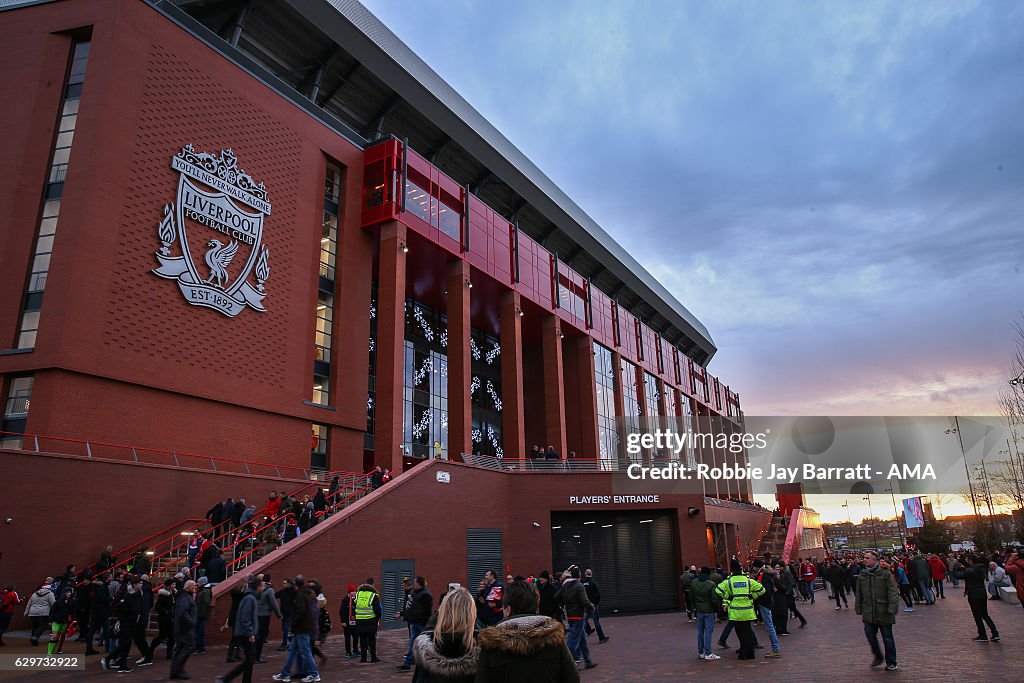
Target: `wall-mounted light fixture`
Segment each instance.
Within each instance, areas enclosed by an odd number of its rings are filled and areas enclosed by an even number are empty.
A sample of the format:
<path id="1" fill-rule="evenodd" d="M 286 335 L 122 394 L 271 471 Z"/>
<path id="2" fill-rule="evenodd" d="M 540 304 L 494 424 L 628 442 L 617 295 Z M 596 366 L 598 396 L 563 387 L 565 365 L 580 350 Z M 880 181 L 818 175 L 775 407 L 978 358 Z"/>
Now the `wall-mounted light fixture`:
<path id="1" fill-rule="evenodd" d="M 408 245 L 405 242 L 401 242 L 399 247 L 402 252 L 404 253 L 408 253 L 409 249 Z"/>

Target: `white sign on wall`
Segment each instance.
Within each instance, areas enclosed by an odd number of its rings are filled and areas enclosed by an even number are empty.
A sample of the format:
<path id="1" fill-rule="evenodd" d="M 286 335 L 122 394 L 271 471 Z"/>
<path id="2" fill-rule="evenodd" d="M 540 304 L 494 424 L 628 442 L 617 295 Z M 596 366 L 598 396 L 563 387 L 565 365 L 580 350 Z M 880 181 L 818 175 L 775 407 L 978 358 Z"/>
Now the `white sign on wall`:
<path id="1" fill-rule="evenodd" d="M 222 150 L 219 156 L 196 152 L 190 143 L 171 159 L 171 167 L 180 173 L 176 203 L 164 206 L 164 215 L 158 226 L 158 237 L 163 247 L 155 254 L 160 266 L 151 272 L 160 277 L 175 280 L 188 304 L 214 309 L 230 317 L 235 317 L 247 306 L 264 313 L 265 283 L 269 276 L 268 249 L 263 243 L 264 218 L 272 212 L 263 183 L 258 184 L 237 165 L 237 159 L 231 149 Z M 174 247 L 181 251 L 181 256 L 170 256 Z M 255 277 L 256 287 L 249 280 L 250 274 Z"/>

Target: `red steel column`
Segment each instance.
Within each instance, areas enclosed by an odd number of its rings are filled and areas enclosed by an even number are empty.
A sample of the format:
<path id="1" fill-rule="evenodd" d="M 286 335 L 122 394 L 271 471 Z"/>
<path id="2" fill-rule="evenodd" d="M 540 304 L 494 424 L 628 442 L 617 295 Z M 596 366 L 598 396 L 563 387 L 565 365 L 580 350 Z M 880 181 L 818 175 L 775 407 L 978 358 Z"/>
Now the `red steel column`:
<path id="1" fill-rule="evenodd" d="M 581 412 L 581 438 L 580 447 L 583 451 L 577 454 L 577 458 L 588 459 L 598 459 L 600 455 L 598 435 L 597 404 L 595 370 L 595 358 L 592 340 L 588 335 L 575 337 L 576 355 L 578 366 L 578 393 L 579 403 L 578 408 Z"/>
<path id="2" fill-rule="evenodd" d="M 448 457 L 457 461 L 459 454 L 472 454 L 471 428 L 472 422 L 472 405 L 470 387 L 472 373 L 470 347 L 471 328 L 470 315 L 470 264 L 460 259 L 449 264 L 447 269 L 448 381 Z"/>
<path id="3" fill-rule="evenodd" d="M 377 337 L 375 463 L 390 468 L 396 473 L 402 470 L 404 359 L 404 307 L 406 287 L 406 260 L 401 245 L 406 243 L 406 227 L 397 221 L 381 225 L 380 232 L 378 294 L 378 332 Z"/>
<path id="4" fill-rule="evenodd" d="M 664 418 L 668 417 L 668 412 L 666 392 L 673 390 L 662 379 L 657 378 L 656 383 L 658 394 L 658 401 L 657 401 L 659 416 L 653 423 L 649 425 L 648 429 L 658 429 L 669 428 L 670 422 Z M 664 449 L 659 453 L 657 457 L 667 460 L 671 458 L 671 453 L 668 449 Z"/>
<path id="5" fill-rule="evenodd" d="M 524 407 L 522 322 L 520 315 L 521 307 L 520 293 L 514 291 L 507 291 L 502 296 L 500 315 L 500 326 L 502 397 L 502 427 L 503 449 L 506 458 L 514 458 L 524 462 L 526 454 Z"/>
<path id="6" fill-rule="evenodd" d="M 546 315 L 542 322 L 542 358 L 544 385 L 545 431 L 545 448 L 552 444 L 563 458 L 566 454 L 566 434 L 563 371 L 563 361 L 560 319 L 553 315 Z"/>

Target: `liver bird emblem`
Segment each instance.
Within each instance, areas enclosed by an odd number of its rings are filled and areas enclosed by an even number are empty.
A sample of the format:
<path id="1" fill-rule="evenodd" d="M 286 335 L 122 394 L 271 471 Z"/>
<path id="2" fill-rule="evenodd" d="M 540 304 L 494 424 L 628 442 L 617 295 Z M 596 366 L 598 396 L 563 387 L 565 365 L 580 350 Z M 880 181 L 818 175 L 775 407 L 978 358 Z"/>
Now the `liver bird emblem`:
<path id="1" fill-rule="evenodd" d="M 238 242 L 233 240 L 226 246 L 216 239 L 211 239 L 206 246 L 212 248 L 204 255 L 205 263 L 210 269 L 210 275 L 205 284 L 214 284 L 223 289 L 228 277 L 227 270 L 238 250 Z"/>

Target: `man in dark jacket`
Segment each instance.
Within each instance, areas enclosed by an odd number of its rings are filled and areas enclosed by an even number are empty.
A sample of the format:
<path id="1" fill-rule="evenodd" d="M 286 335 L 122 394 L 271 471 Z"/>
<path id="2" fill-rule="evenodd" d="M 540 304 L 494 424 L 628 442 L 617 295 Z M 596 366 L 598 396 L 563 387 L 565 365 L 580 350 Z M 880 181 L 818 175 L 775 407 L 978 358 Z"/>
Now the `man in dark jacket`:
<path id="1" fill-rule="evenodd" d="M 206 577 L 212 586 L 222 582 L 226 580 L 226 563 L 221 554 L 220 549 L 215 546 L 211 546 L 213 549 L 211 558 L 206 566 Z"/>
<path id="2" fill-rule="evenodd" d="M 596 631 L 599 638 L 599 643 L 605 643 L 610 639 L 604 634 L 600 620 L 599 611 L 601 598 L 600 587 L 597 581 L 593 577 L 592 569 L 587 569 L 584 573 L 584 577 L 582 583 L 586 591 L 587 597 L 594 606 L 592 613 L 588 611 L 586 615 L 586 623 L 585 630 L 588 635 Z M 595 624 L 592 629 L 589 622 L 592 617 Z"/>
<path id="3" fill-rule="evenodd" d="M 837 562 L 832 562 L 826 570 L 825 578 L 830 584 L 836 604 L 836 610 L 840 610 L 840 599 L 847 608 L 849 607 L 846 595 L 845 588 L 847 572 L 844 566 Z"/>
<path id="4" fill-rule="evenodd" d="M 918 588 L 926 604 L 935 604 L 934 596 L 930 587 L 931 579 L 931 569 L 926 559 L 918 552 L 910 562 L 908 568 L 911 580 Z"/>
<path id="5" fill-rule="evenodd" d="M 258 628 L 257 609 L 257 600 L 263 589 L 263 580 L 253 578 L 249 583 L 247 589 L 238 605 L 232 632 L 233 640 L 242 650 L 244 657 L 243 661 L 221 678 L 224 683 L 228 683 L 235 678 L 242 674 L 243 683 L 251 683 L 253 666 L 255 662 L 255 645 Z"/>
<path id="6" fill-rule="evenodd" d="M 314 620 L 314 603 L 316 603 L 316 596 L 307 584 L 303 575 L 297 575 L 293 581 L 297 592 L 293 603 L 291 628 L 292 634 L 292 640 L 288 653 L 287 661 L 278 676 L 277 681 L 290 678 L 292 666 L 298 664 L 300 673 L 304 676 L 319 676 L 312 654 L 312 639 L 316 630 L 316 624 Z"/>
<path id="7" fill-rule="evenodd" d="M 986 633 L 985 624 L 987 624 L 992 633 L 991 641 L 999 641 L 1000 637 L 994 622 L 988 613 L 987 603 L 988 597 L 986 593 L 987 564 L 983 556 L 972 557 L 972 565 L 964 574 L 965 591 L 979 634 L 972 640 L 980 642 L 991 640 Z"/>
<path id="8" fill-rule="evenodd" d="M 197 583 L 197 592 L 194 598 L 196 609 L 196 625 L 194 630 L 195 654 L 206 654 L 206 626 L 212 610 L 212 590 L 206 577 L 201 577 Z"/>
<path id="9" fill-rule="evenodd" d="M 414 580 L 412 590 L 409 597 L 409 606 L 406 612 L 405 617 L 409 624 L 409 648 L 403 663 L 397 668 L 401 670 L 411 670 L 413 661 L 413 644 L 418 636 L 422 633 L 433 612 L 433 599 L 431 593 L 427 590 L 425 578 L 417 575 Z"/>
<path id="10" fill-rule="evenodd" d="M 140 622 L 142 611 L 142 578 L 133 575 L 126 578 L 125 583 L 114 598 L 113 603 L 114 614 L 120 627 L 116 648 L 108 657 L 101 660 L 102 669 L 106 670 L 112 664 L 117 664 L 119 672 L 129 672 L 133 669 L 128 665 L 127 660 L 131 646 L 135 642 L 139 647 L 144 659 L 151 659 L 151 655 L 145 642 L 145 626 Z M 141 630 L 141 645 L 137 636 Z"/>
<path id="11" fill-rule="evenodd" d="M 552 618 L 537 614 L 539 596 L 534 586 L 524 581 L 514 581 L 506 587 L 503 597 L 503 610 L 505 620 L 493 628 L 483 629 L 479 634 L 480 653 L 477 666 L 476 683 L 514 683 L 522 681 L 549 681 L 555 683 L 579 683 L 579 674 L 566 643 L 564 627 Z"/>
<path id="12" fill-rule="evenodd" d="M 535 585 L 540 595 L 539 614 L 558 620 L 559 607 L 554 599 L 558 589 L 553 585 L 549 572 L 545 570 L 538 575 Z"/>
<path id="13" fill-rule="evenodd" d="M 166 646 L 166 658 L 171 660 L 174 643 L 174 626 L 176 590 L 174 579 L 166 579 L 161 587 L 157 592 L 155 607 L 157 614 L 158 635 L 149 643 L 149 650 L 151 654 L 156 652 L 156 648 L 162 643 Z M 147 665 L 152 663 L 152 659 L 136 661 L 137 665 Z M 143 622 L 144 627 L 148 626 L 148 622 Z"/>
<path id="14" fill-rule="evenodd" d="M 868 550 L 864 554 L 865 567 L 858 575 L 855 602 L 856 613 L 862 616 L 864 630 L 874 656 L 872 668 L 880 668 L 884 662 L 886 670 L 893 671 L 898 670 L 896 650 L 892 629 L 899 606 L 899 591 L 892 572 L 879 566 L 879 557 L 877 552 Z M 884 648 L 884 659 L 878 643 L 878 633 L 881 629 Z"/>
<path id="15" fill-rule="evenodd" d="M 711 568 L 704 566 L 690 584 L 690 603 L 694 609 L 697 626 L 698 654 L 700 659 L 715 660 L 721 659 L 718 655 L 713 654 L 711 644 L 717 611 L 715 588 L 716 584 L 711 578 Z"/>
<path id="16" fill-rule="evenodd" d="M 90 600 L 90 615 L 88 627 L 85 633 L 86 655 L 100 654 L 94 647 L 94 635 L 98 630 L 101 635 L 101 640 L 105 642 L 108 637 L 108 621 L 111 615 L 111 596 L 109 591 L 110 575 L 104 572 L 90 582 L 91 595 Z"/>
<path id="17" fill-rule="evenodd" d="M 224 505 L 222 501 L 218 500 L 206 513 L 206 518 L 209 522 L 211 530 L 216 529 L 222 522 L 224 511 Z"/>
<path id="18" fill-rule="evenodd" d="M 485 574 L 485 586 L 477 593 L 477 602 L 478 618 L 486 627 L 495 625 L 501 620 L 504 585 L 498 577 L 498 572 L 489 569 Z"/>
<path id="19" fill-rule="evenodd" d="M 696 576 L 696 567 L 692 565 L 680 576 L 680 584 L 684 597 L 684 606 L 687 616 L 687 622 L 690 623 L 693 619 L 693 614 L 694 610 L 690 601 L 690 586 L 693 580 Z"/>
<path id="20" fill-rule="evenodd" d="M 564 581 L 555 596 L 556 602 L 564 606 L 569 625 L 568 640 L 568 645 L 575 661 L 584 661 L 587 669 L 597 666 L 591 659 L 585 631 L 585 616 L 588 610 L 593 610 L 594 606 L 588 598 L 586 590 L 580 581 L 581 573 L 579 567 L 572 565 L 567 571 L 570 579 Z"/>
<path id="21" fill-rule="evenodd" d="M 288 647 L 291 623 L 291 617 L 296 590 L 290 578 L 284 578 L 284 587 L 279 591 L 275 595 L 279 602 L 282 624 L 282 640 L 281 645 L 276 649 L 279 651 L 286 651 Z"/>
<path id="22" fill-rule="evenodd" d="M 185 672 L 184 668 L 189 656 L 195 648 L 195 639 L 194 635 L 197 619 L 197 609 L 194 597 L 198 587 L 195 581 L 188 580 L 175 600 L 174 609 L 173 631 L 174 649 L 169 676 L 170 680 L 185 680 L 190 678 Z"/>

